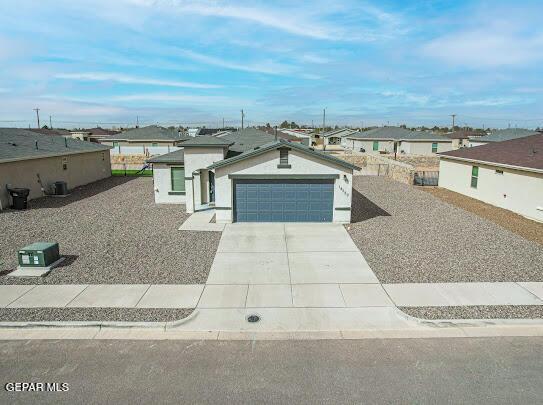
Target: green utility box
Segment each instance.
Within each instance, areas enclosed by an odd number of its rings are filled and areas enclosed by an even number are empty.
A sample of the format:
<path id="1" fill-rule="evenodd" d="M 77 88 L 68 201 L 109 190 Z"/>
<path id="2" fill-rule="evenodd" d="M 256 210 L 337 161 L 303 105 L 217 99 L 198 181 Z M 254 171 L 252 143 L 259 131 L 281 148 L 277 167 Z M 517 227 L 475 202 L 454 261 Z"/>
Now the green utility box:
<path id="1" fill-rule="evenodd" d="M 47 267 L 60 259 L 59 251 L 59 247 L 58 243 L 42 242 L 37 242 L 32 244 L 31 244 L 18 251 L 18 262 L 21 267 Z"/>

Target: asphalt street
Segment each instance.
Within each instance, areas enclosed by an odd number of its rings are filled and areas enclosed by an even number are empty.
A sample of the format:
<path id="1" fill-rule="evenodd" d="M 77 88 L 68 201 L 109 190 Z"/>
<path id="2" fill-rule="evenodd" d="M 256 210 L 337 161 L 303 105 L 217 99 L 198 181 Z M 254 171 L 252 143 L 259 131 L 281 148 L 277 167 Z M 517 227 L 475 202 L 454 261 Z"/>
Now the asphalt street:
<path id="1" fill-rule="evenodd" d="M 29 341 L 0 341 L 0 380 L 2 384 L 0 403 L 218 403 L 521 403 L 540 403 L 543 393 L 543 338 L 463 338 L 459 339 L 415 339 L 340 341 L 70 341 L 63 340 Z M 60 392 L 17 392 L 23 385 L 17 383 L 55 383 Z M 27 389 L 40 387 L 30 384 Z"/>

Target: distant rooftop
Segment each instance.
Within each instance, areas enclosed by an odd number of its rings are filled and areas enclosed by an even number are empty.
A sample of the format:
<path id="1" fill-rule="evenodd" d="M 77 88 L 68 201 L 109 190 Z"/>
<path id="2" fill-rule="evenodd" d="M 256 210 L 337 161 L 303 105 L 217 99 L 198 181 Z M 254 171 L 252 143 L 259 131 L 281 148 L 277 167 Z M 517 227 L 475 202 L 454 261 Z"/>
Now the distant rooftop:
<path id="1" fill-rule="evenodd" d="M 166 128 L 154 125 L 144 127 L 131 129 L 115 135 L 102 139 L 109 141 L 160 141 L 184 141 L 190 138 L 179 133 L 178 129 L 172 128 Z"/>
<path id="2" fill-rule="evenodd" d="M 520 138 L 498 142 L 492 142 L 484 145 L 468 148 L 464 148 L 452 151 L 440 153 L 438 155 L 445 158 L 483 162 L 533 169 L 543 172 L 543 134 L 537 134 Z"/>
<path id="3" fill-rule="evenodd" d="M 203 136 L 190 137 L 185 141 L 182 144 L 183 147 L 227 147 L 233 144 L 233 142 L 228 140 L 224 138 L 212 136 L 205 135 Z"/>
<path id="4" fill-rule="evenodd" d="M 485 133 L 483 133 L 475 131 L 469 131 L 459 130 L 461 131 L 456 131 L 451 133 L 445 134 L 446 137 L 452 139 L 467 139 L 471 137 L 478 137 L 485 136 Z"/>
<path id="5" fill-rule="evenodd" d="M 380 140 L 395 140 L 399 141 L 406 140 L 450 141 L 447 137 L 438 135 L 432 132 L 414 131 L 399 127 L 385 126 L 387 127 L 381 127 L 362 132 L 356 132 L 346 137 L 348 138 L 357 139 Z"/>
<path id="6" fill-rule="evenodd" d="M 509 128 L 507 129 L 495 130 L 489 135 L 473 139 L 476 142 L 500 142 L 524 137 L 533 135 L 539 133 L 536 131 L 519 128 Z"/>
<path id="7" fill-rule="evenodd" d="M 57 156 L 69 155 L 74 154 L 110 150 L 109 146 L 79 140 L 65 137 L 46 135 L 32 131 L 18 128 L 0 128 L 0 163 Z"/>

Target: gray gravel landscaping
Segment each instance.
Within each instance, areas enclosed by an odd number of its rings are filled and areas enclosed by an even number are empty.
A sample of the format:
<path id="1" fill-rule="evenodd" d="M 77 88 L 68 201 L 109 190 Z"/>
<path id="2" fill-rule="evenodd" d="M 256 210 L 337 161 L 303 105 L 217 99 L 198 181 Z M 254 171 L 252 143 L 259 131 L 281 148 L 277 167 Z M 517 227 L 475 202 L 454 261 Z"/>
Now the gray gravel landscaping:
<path id="1" fill-rule="evenodd" d="M 381 282 L 386 283 L 412 283 L 510 281 L 543 281 L 543 247 L 463 209 L 448 204 L 428 193 L 383 177 L 355 176 L 353 180 L 353 223 L 347 226 L 348 231 Z"/>
<path id="2" fill-rule="evenodd" d="M 0 284 L 198 284 L 205 283 L 220 239 L 221 232 L 200 232 L 178 231 L 178 227 L 188 218 L 183 206 L 154 204 L 152 178 L 112 177 L 74 190 L 68 198 L 43 198 L 29 202 L 30 209 L 23 211 L 8 210 L 0 212 L 0 263 Z M 46 277 L 40 278 L 10 278 L 5 275 L 16 268 L 16 250 L 36 241 L 59 241 L 61 254 L 66 257 L 65 262 Z"/>
<path id="3" fill-rule="evenodd" d="M 411 316 L 424 319 L 430 319 L 434 320 L 441 319 L 534 319 L 539 319 L 543 318 L 543 306 L 538 305 L 530 306 L 520 306 L 461 306 L 439 307 L 400 307 L 401 310 Z"/>
<path id="4" fill-rule="evenodd" d="M 164 308 L 166 309 L 158 308 L 0 308 L 0 322 L 39 322 L 74 321 L 94 321 L 98 322 L 102 321 L 115 322 L 168 322 L 182 319 L 190 315 L 194 309 Z"/>

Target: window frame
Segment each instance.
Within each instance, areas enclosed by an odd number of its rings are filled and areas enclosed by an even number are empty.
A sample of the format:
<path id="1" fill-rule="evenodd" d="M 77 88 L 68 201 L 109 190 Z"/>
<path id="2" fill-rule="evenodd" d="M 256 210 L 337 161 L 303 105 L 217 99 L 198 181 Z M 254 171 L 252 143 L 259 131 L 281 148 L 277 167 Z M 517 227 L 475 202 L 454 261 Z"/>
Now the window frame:
<path id="1" fill-rule="evenodd" d="M 437 153 L 438 149 L 438 142 L 432 142 L 431 149 L 432 147 L 432 153 Z M 435 148 L 434 146 L 435 144 Z"/>
<path id="2" fill-rule="evenodd" d="M 378 140 L 374 140 L 372 146 L 372 151 L 379 151 L 379 142 Z"/>
<path id="3" fill-rule="evenodd" d="M 185 167 L 183 166 L 170 166 L 170 190 L 169 194 L 185 194 L 186 192 L 185 179 Z M 182 169 L 183 173 L 182 180 L 182 190 L 180 189 L 175 190 L 174 183 L 174 171 L 178 170 Z"/>
<path id="4" fill-rule="evenodd" d="M 479 166 L 472 166 L 471 175 L 471 182 L 470 184 L 471 188 L 477 189 L 478 188 Z"/>

